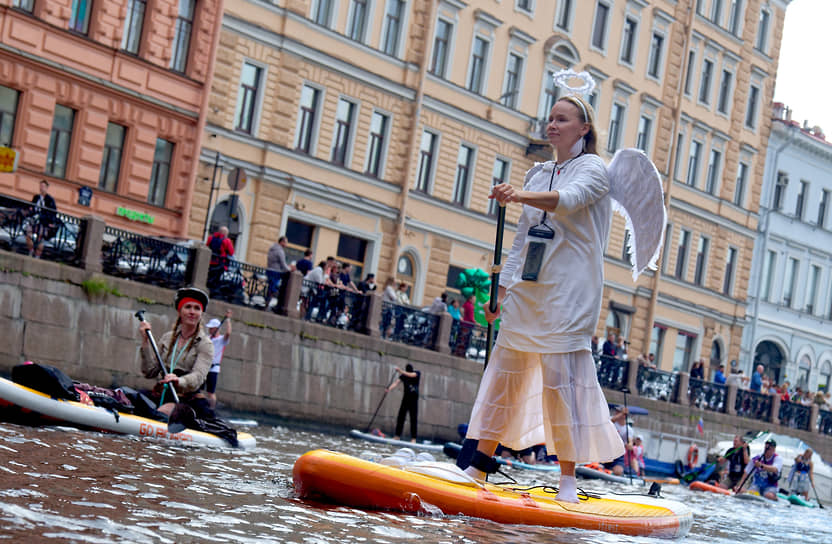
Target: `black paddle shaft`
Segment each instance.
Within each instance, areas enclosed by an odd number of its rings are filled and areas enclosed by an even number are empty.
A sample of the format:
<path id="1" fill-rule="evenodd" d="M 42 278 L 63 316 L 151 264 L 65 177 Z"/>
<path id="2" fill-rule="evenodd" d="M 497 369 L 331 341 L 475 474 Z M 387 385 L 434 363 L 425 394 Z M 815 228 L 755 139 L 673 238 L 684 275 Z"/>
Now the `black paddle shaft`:
<path id="1" fill-rule="evenodd" d="M 504 205 L 499 205 L 498 211 L 495 242 L 490 291 L 489 311 L 493 313 L 498 310 L 499 303 L 498 299 L 499 289 L 499 280 L 501 265 L 502 251 L 506 209 Z M 489 322 L 487 326 L 486 353 L 484 364 L 484 369 L 487 367 L 490 357 L 494 340 L 494 328 L 493 323 Z"/>
<path id="2" fill-rule="evenodd" d="M 146 334 L 151 346 L 158 364 L 162 372 L 163 378 L 167 373 L 158 348 L 150 329 L 146 329 Z M 144 316 L 145 310 L 140 310 L 135 313 L 135 317 L 141 322 L 145 322 Z M 179 404 L 179 399 L 174 387 L 170 385 L 170 389 L 175 403 Z"/>

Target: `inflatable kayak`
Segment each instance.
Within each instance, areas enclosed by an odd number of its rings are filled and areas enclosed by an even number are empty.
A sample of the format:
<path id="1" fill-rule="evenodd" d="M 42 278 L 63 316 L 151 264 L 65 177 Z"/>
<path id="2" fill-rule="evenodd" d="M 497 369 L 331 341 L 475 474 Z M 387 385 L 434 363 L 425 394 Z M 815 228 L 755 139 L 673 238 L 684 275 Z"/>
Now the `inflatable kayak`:
<path id="1" fill-rule="evenodd" d="M 733 494 L 731 490 L 726 489 L 699 481 L 694 481 L 689 485 L 689 489 L 694 490 L 711 492 L 726 495 L 731 495 Z"/>
<path id="2" fill-rule="evenodd" d="M 661 498 L 645 496 L 584 495 L 578 504 L 556 501 L 551 488 L 540 486 L 527 488 L 505 485 L 494 485 L 474 480 L 450 463 L 418 462 L 400 467 L 385 465 L 330 451 L 314 450 L 303 455 L 294 463 L 293 474 L 295 490 L 301 498 L 322 499 L 347 506 L 422 514 L 437 508 L 447 515 L 463 515 L 487 519 L 500 523 L 524 524 L 554 527 L 570 527 L 624 534 L 673 538 L 682 537 L 690 530 L 693 512 L 683 504 Z"/>
<path id="3" fill-rule="evenodd" d="M 181 443 L 225 447 L 229 446 L 228 442 L 218 436 L 200 431 L 187 429 L 175 434 L 168 433 L 167 423 L 69 400 L 53 398 L 45 394 L 0 377 L 0 407 L 21 409 L 25 412 L 32 412 L 48 418 L 58 423 L 76 426 L 109 432 L 170 441 Z M 255 437 L 247 433 L 238 432 L 237 437 L 241 448 L 253 448 L 256 443 Z"/>
<path id="4" fill-rule="evenodd" d="M 575 471 L 577 476 L 589 479 L 599 479 L 617 483 L 637 485 L 641 486 L 646 483 L 641 477 L 637 476 L 617 475 L 613 474 L 609 469 L 605 469 L 598 463 L 583 465 L 577 465 Z"/>
<path id="5" fill-rule="evenodd" d="M 527 470 L 540 471 L 560 474 L 560 467 L 558 464 L 540 463 L 531 464 L 517 460 L 494 456 L 493 458 L 498 464 L 521 470 Z M 453 459 L 457 458 L 462 448 L 462 445 L 452 442 L 447 442 L 443 448 L 444 453 Z"/>
<path id="6" fill-rule="evenodd" d="M 398 447 L 405 447 L 429 451 L 442 451 L 443 445 L 426 441 L 416 442 L 406 441 L 364 432 L 353 428 L 349 433 L 351 437 L 378 443 L 386 444 Z"/>

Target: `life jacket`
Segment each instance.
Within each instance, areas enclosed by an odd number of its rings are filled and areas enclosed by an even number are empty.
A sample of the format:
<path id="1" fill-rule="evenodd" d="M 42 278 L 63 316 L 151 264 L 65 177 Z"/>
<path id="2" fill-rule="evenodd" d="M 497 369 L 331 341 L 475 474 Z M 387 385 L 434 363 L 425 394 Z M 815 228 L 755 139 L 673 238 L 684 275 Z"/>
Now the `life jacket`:
<path id="1" fill-rule="evenodd" d="M 808 474 L 810 470 L 810 466 L 809 463 L 800 462 L 796 462 L 794 465 L 794 470 L 797 472 L 802 473 L 806 473 Z"/>
<path id="2" fill-rule="evenodd" d="M 780 476 L 779 471 L 774 473 L 766 471 L 760 470 L 755 475 L 755 482 L 759 482 L 764 483 L 766 487 L 773 487 L 777 486 Z M 763 454 L 756 457 L 751 461 L 758 460 L 765 465 L 772 465 L 777 457 L 776 453 L 768 460 L 766 460 Z"/>

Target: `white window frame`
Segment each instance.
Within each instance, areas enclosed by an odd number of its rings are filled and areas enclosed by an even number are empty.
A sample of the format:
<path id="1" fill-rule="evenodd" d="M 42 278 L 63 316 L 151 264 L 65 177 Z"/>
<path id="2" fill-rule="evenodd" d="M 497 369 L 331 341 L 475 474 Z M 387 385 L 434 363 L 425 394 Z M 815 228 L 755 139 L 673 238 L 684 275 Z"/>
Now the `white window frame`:
<path id="1" fill-rule="evenodd" d="M 701 174 L 701 168 L 702 158 L 701 154 L 705 146 L 704 142 L 700 139 L 693 137 L 690 143 L 687 156 L 688 156 L 685 183 L 688 187 L 698 188 L 698 179 Z M 697 152 L 693 175 L 691 172 L 694 144 L 696 144 Z"/>
<path id="2" fill-rule="evenodd" d="M 577 0 L 561 0 L 557 2 L 555 17 L 553 24 L 553 30 L 558 30 L 563 31 L 568 34 L 571 32 L 574 22 Z M 565 22 L 565 26 L 561 26 L 559 22 Z"/>
<path id="3" fill-rule="evenodd" d="M 492 37 L 476 32 L 472 35 L 468 68 L 465 81 L 465 88 L 471 92 L 483 96 L 487 94 L 490 69 L 490 64 L 494 45 Z M 478 90 L 472 90 L 470 86 L 474 65 L 474 49 L 477 39 L 483 40 L 486 44 L 487 49 L 483 60 L 480 85 Z"/>
<path id="4" fill-rule="evenodd" d="M 489 189 L 495 185 L 494 170 L 497 164 L 497 161 L 501 161 L 506 164 L 505 175 L 502 181 L 504 183 L 511 183 L 511 176 L 512 162 L 510 158 L 499 154 L 495 156 L 494 162 L 492 165 L 491 174 L 492 172 Z M 488 199 L 487 214 L 494 217 L 497 213 L 498 204 L 496 199 Z"/>
<path id="5" fill-rule="evenodd" d="M 762 87 L 754 84 L 749 86 L 748 99 L 746 105 L 743 124 L 746 129 L 756 132 L 759 124 L 760 107 L 761 99 Z M 756 93 L 751 92 L 751 88 L 756 89 Z M 752 114 L 748 115 L 750 111 Z"/>
<path id="6" fill-rule="evenodd" d="M 608 129 L 608 135 L 607 144 L 605 148 L 607 152 L 612 154 L 621 147 L 625 132 L 627 108 L 626 104 L 618 100 L 614 100 L 610 110 L 610 121 Z M 617 110 L 621 115 L 616 120 L 614 114 Z M 614 121 L 617 125 L 616 130 L 612 130 Z"/>
<path id="7" fill-rule="evenodd" d="M 711 238 L 707 236 L 700 234 L 695 257 L 694 260 L 694 271 L 693 284 L 704 287 L 707 281 L 708 262 L 711 251 Z M 699 264 L 700 247 L 704 245 L 703 258 L 701 263 L 700 278 L 697 280 L 697 273 L 700 263 Z"/>
<path id="8" fill-rule="evenodd" d="M 389 147 L 389 140 L 392 133 L 391 129 L 393 122 L 393 114 L 385 110 L 378 108 L 374 108 L 371 113 L 370 118 L 369 129 L 367 135 L 367 149 L 365 154 L 364 167 L 364 173 L 369 176 L 373 176 L 369 172 L 371 144 L 372 140 L 371 136 L 372 124 L 372 118 L 377 113 L 386 117 L 387 122 L 382 135 L 383 140 L 381 150 L 379 154 L 379 158 L 378 175 L 374 177 L 379 180 L 384 179 L 384 177 Z"/>
<path id="9" fill-rule="evenodd" d="M 804 312 L 814 315 L 818 310 L 818 301 L 822 272 L 822 267 L 816 264 L 810 263 L 806 286 L 806 291 L 804 301 Z"/>
<path id="10" fill-rule="evenodd" d="M 514 11 L 527 15 L 531 17 L 534 15 L 536 6 L 536 0 L 528 0 L 529 8 L 527 9 L 520 7 L 520 0 L 515 0 L 514 4 Z"/>
<path id="11" fill-rule="evenodd" d="M 655 123 L 655 119 L 651 116 L 643 113 L 639 117 L 639 122 L 636 139 L 635 147 L 642 150 L 649 156 L 652 148 L 653 134 L 654 132 L 653 127 Z M 642 138 L 642 121 L 647 121 L 647 127 L 646 136 L 643 147 L 639 147 L 639 142 Z"/>
<path id="12" fill-rule="evenodd" d="M 456 166 L 454 170 L 454 180 L 452 188 L 450 203 L 454 205 L 466 208 L 470 208 L 470 201 L 474 182 L 476 177 L 475 173 L 477 161 L 478 148 L 470 142 L 462 141 L 459 146 L 457 155 Z M 467 177 L 465 191 L 462 197 L 462 202 L 457 202 L 454 198 L 457 192 L 458 174 L 460 166 L 459 157 L 462 151 L 463 147 L 468 149 L 470 153 L 469 157 L 470 163 L 468 167 Z"/>
<path id="13" fill-rule="evenodd" d="M 434 28 L 434 34 L 431 41 L 431 52 L 430 52 L 428 72 L 436 77 L 447 79 L 452 72 L 453 61 L 454 57 L 454 46 L 456 34 L 456 21 L 443 16 L 437 16 L 437 23 Z M 435 51 L 439 26 L 438 22 L 441 20 L 450 26 L 449 36 L 447 42 L 447 46 L 446 55 L 444 61 L 444 69 L 442 73 L 438 74 L 433 72 Z"/>
<path id="14" fill-rule="evenodd" d="M 326 25 L 322 25 L 329 29 L 333 29 L 338 19 L 338 12 L 341 2 L 338 0 L 329 0 L 331 8 L 329 16 L 329 20 Z M 310 16 L 310 20 L 315 21 L 315 17 L 321 2 L 326 0 L 313 0 L 311 3 Z"/>
<path id="15" fill-rule="evenodd" d="M 317 152 L 323 107 L 326 96 L 326 88 L 313 82 L 304 81 L 301 86 L 301 97 L 303 87 L 309 87 L 318 91 L 319 95 L 319 99 L 315 113 L 315 117 L 310 137 L 310 147 L 308 151 L 308 156 L 315 156 Z M 300 142 L 301 132 L 301 110 L 302 106 L 299 98 L 296 121 L 294 141 L 293 149 L 298 149 Z"/>
<path id="16" fill-rule="evenodd" d="M 265 82 L 268 76 L 268 65 L 258 61 L 245 57 L 241 65 L 240 76 L 238 80 L 238 95 L 235 107 L 234 126 L 234 130 L 237 131 L 238 121 L 238 109 L 241 98 L 241 93 L 242 84 L 241 80 L 242 76 L 242 66 L 249 64 L 260 69 L 260 77 L 256 91 L 255 102 L 252 113 L 253 118 L 250 136 L 255 137 L 258 133 L 261 120 L 262 108 L 264 97 Z"/>
<path id="17" fill-rule="evenodd" d="M 720 115 L 730 118 L 733 104 L 733 98 L 736 76 L 733 70 L 723 66 L 717 93 L 716 108 L 716 112 Z M 729 75 L 730 79 L 727 89 L 724 89 L 724 85 L 726 73 Z M 723 98 L 723 93 L 725 96 L 725 110 L 720 109 Z"/>
<path id="18" fill-rule="evenodd" d="M 436 176 L 436 166 L 438 162 L 438 157 L 441 147 L 441 132 L 427 128 L 423 128 L 419 147 L 419 160 L 417 161 L 416 176 L 414 180 L 414 190 L 425 194 L 432 195 Z M 434 140 L 434 146 L 430 164 L 430 174 L 427 180 L 424 190 L 418 188 L 421 164 L 421 143 L 425 133 L 433 134 Z"/>
<path id="19" fill-rule="evenodd" d="M 610 2 L 606 0 L 597 0 L 593 14 L 591 30 L 589 33 L 589 43 L 590 49 L 606 54 L 610 30 L 610 25 L 613 13 L 613 8 Z M 602 44 L 598 47 L 595 43 L 595 34 L 599 12 L 599 8 L 602 4 L 606 9 L 606 19 L 604 25 L 603 35 L 601 39 Z"/>
<path id="20" fill-rule="evenodd" d="M 379 42 L 379 50 L 384 52 L 384 43 L 387 37 L 389 30 L 389 22 L 387 16 L 389 6 L 392 2 L 401 1 L 402 7 L 402 13 L 400 23 L 399 34 L 397 38 L 396 50 L 394 58 L 402 58 L 402 54 L 405 37 L 407 33 L 408 23 L 408 19 L 410 12 L 407 2 L 402 0 L 388 0 L 385 4 L 383 16 L 382 30 Z"/>
<path id="21" fill-rule="evenodd" d="M 635 65 L 638 57 L 638 38 L 641 24 L 639 18 L 631 14 L 625 14 L 621 35 L 621 41 L 619 51 L 618 63 L 631 68 Z M 634 22 L 633 33 L 631 37 L 632 42 L 630 45 L 630 59 L 624 59 L 623 57 L 626 46 L 626 35 L 625 30 L 628 22 Z"/>
<path id="22" fill-rule="evenodd" d="M 353 108 L 353 114 L 350 126 L 350 133 L 347 138 L 347 142 L 344 159 L 343 168 L 350 168 L 354 153 L 354 145 L 357 131 L 359 127 L 361 103 L 358 99 L 345 95 L 340 95 L 336 103 L 335 115 L 333 118 L 333 129 L 332 133 L 333 137 L 329 154 L 329 161 L 333 164 L 337 164 L 334 157 L 337 141 L 337 128 L 338 116 L 337 118 L 338 105 L 343 101 L 352 104 Z"/>
<path id="23" fill-rule="evenodd" d="M 366 44 L 368 35 L 369 35 L 374 24 L 373 16 L 374 4 L 374 0 L 365 0 L 366 9 L 364 25 L 362 31 L 362 35 L 356 38 L 351 37 L 348 33 L 352 28 L 356 10 L 357 0 L 350 0 L 347 24 L 345 31 L 345 36 L 360 43 Z"/>
<path id="24" fill-rule="evenodd" d="M 726 296 L 733 297 L 736 286 L 737 269 L 739 265 L 740 257 L 739 247 L 738 248 L 730 244 L 726 250 L 725 267 L 726 275 L 723 279 L 723 283 L 721 293 Z M 727 273 L 727 268 L 732 249 L 735 257 L 729 277 Z"/>
<path id="25" fill-rule="evenodd" d="M 770 36 L 772 29 L 772 11 L 766 7 L 761 7 L 754 40 L 754 49 L 766 55 L 768 55 Z M 761 26 L 765 16 L 766 26 L 761 29 Z"/>
<path id="26" fill-rule="evenodd" d="M 743 208 L 745 207 L 746 197 L 748 191 L 749 175 L 751 171 L 751 163 L 743 158 L 738 161 L 737 173 L 732 201 L 737 206 Z M 744 172 L 745 174 L 741 191 L 738 192 L 737 181 L 740 181 L 740 175 L 743 171 L 742 166 L 745 166 Z"/>
<path id="27" fill-rule="evenodd" d="M 724 151 L 723 146 L 716 143 L 712 145 L 708 155 L 708 165 L 706 171 L 706 178 L 703 190 L 708 194 L 715 196 L 719 195 L 721 188 L 721 176 L 725 161 L 724 156 Z M 713 165 L 713 161 L 715 152 L 717 155 L 718 164 Z M 709 190 L 708 184 L 712 184 L 711 190 Z"/>
<path id="28" fill-rule="evenodd" d="M 742 35 L 743 28 L 745 3 L 741 0 L 729 0 L 729 4 L 728 17 L 726 25 L 726 30 L 733 35 L 738 37 Z M 735 14 L 734 12 L 734 6 L 737 6 Z M 733 25 L 737 28 L 732 28 Z"/>
<path id="29" fill-rule="evenodd" d="M 651 37 L 646 70 L 646 77 L 652 80 L 660 82 L 662 80 L 664 71 L 664 58 L 667 45 L 667 33 L 658 30 L 654 28 L 651 34 Z M 654 64 L 654 61 L 655 50 L 653 47 L 653 38 L 656 36 L 661 37 L 662 41 L 658 54 L 658 58 Z M 655 63 L 658 67 L 657 73 L 655 75 L 650 73 L 651 68 Z"/>
<path id="30" fill-rule="evenodd" d="M 716 25 L 721 27 L 721 23 L 723 16 L 725 6 L 722 0 L 711 0 L 711 4 L 710 21 Z"/>
<path id="31" fill-rule="evenodd" d="M 697 103 L 710 109 L 713 90 L 714 75 L 716 68 L 716 64 L 713 58 L 706 55 L 702 61 L 700 73 L 699 84 L 697 91 Z M 708 80 L 705 79 L 706 69 L 709 65 L 710 69 L 710 72 Z"/>

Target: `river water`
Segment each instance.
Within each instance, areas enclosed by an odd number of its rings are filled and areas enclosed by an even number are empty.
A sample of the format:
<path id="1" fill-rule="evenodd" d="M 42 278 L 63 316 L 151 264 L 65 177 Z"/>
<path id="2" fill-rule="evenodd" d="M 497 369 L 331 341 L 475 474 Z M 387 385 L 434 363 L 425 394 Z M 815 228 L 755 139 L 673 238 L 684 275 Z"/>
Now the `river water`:
<path id="1" fill-rule="evenodd" d="M 300 501 L 293 494 L 291 471 L 297 456 L 313 448 L 328 448 L 357 455 L 367 451 L 379 456 L 394 453 L 391 447 L 358 441 L 344 435 L 262 424 L 249 430 L 257 437 L 257 448 L 247 451 L 187 447 L 58 427 L 27 427 L 0 422 L 0 539 L 12 542 L 68 542 L 91 543 L 124 542 L 213 542 L 327 544 L 332 543 L 589 543 L 658 542 L 654 539 L 622 536 L 590 531 L 499 524 L 479 519 L 430 515 L 420 516 L 358 510 L 345 507 Z M 741 540 L 749 543 L 832 542 L 832 504 L 823 509 L 761 504 L 665 485 L 662 494 L 690 505 L 696 517 L 686 542 L 734 543 Z M 513 470 L 514 476 L 524 483 L 556 483 L 557 477 Z M 627 492 L 622 486 L 583 480 L 578 483 L 588 490 Z"/>

